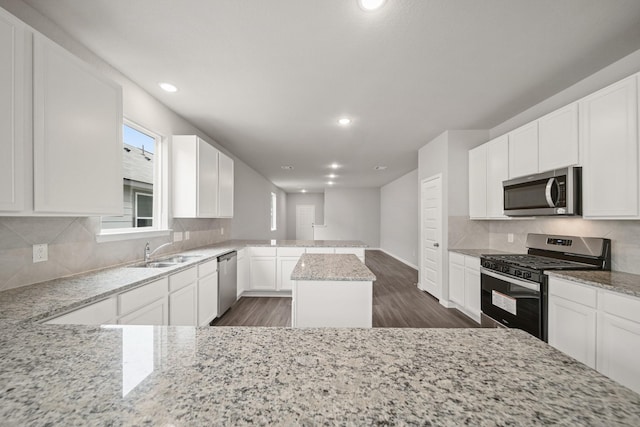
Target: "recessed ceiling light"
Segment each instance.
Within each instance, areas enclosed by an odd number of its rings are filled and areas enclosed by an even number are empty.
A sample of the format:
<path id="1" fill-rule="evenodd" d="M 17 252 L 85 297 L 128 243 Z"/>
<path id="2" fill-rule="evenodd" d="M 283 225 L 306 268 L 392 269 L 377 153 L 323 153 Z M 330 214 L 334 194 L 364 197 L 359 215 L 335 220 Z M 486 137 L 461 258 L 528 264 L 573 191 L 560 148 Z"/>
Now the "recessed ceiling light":
<path id="1" fill-rule="evenodd" d="M 332 181 L 329 181 L 328 180 L 327 185 L 333 185 L 336 184 Z"/>
<path id="2" fill-rule="evenodd" d="M 345 117 L 338 119 L 338 123 L 343 126 L 345 126 L 351 124 L 352 120 L 349 118 Z"/>
<path id="3" fill-rule="evenodd" d="M 174 85 L 169 83 L 163 82 L 164 83 L 159 83 L 159 85 L 164 91 L 172 93 L 177 92 L 178 88 Z"/>
<path id="4" fill-rule="evenodd" d="M 308 191 L 306 189 L 302 189 L 301 192 L 301 193 L 305 193 Z"/>
<path id="5" fill-rule="evenodd" d="M 340 165 L 336 163 L 332 163 L 330 166 L 330 168 L 334 169 L 338 169 L 340 166 Z"/>
<path id="6" fill-rule="evenodd" d="M 327 178 L 334 179 L 338 177 L 336 174 L 330 174 L 326 176 L 329 177 Z"/>
<path id="7" fill-rule="evenodd" d="M 366 11 L 370 11 L 378 9 L 383 6 L 386 0 L 358 0 L 358 3 L 360 7 Z"/>
<path id="8" fill-rule="evenodd" d="M 379 165 L 375 166 L 374 169 L 378 171 L 385 170 L 387 169 L 387 166 Z"/>
<path id="9" fill-rule="evenodd" d="M 280 167 L 282 168 L 280 169 L 287 170 L 293 170 L 294 168 L 293 166 L 289 165 L 284 165 Z"/>

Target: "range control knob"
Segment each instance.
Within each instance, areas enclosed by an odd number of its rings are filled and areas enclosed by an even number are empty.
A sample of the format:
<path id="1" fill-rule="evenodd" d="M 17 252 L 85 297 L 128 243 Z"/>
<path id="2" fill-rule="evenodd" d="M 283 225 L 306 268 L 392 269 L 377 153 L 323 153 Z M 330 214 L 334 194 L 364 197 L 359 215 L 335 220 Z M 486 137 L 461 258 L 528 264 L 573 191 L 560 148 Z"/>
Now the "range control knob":
<path id="1" fill-rule="evenodd" d="M 520 270 L 516 269 L 514 272 L 515 276 L 520 277 L 524 276 L 523 275 L 523 272 Z"/>
<path id="2" fill-rule="evenodd" d="M 522 277 L 526 279 L 532 278 L 531 277 L 531 272 L 523 272 L 523 273 Z"/>

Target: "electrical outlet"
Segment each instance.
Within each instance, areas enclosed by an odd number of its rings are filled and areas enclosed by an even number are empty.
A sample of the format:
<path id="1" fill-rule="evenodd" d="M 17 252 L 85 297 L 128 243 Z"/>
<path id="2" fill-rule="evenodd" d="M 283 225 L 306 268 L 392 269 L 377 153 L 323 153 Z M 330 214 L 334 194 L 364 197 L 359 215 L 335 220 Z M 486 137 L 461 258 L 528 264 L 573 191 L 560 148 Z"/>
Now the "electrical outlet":
<path id="1" fill-rule="evenodd" d="M 174 242 L 178 242 L 183 240 L 183 233 L 181 232 L 174 232 L 173 236 L 173 240 Z"/>
<path id="2" fill-rule="evenodd" d="M 222 236 L 223 234 L 224 236 L 224 227 L 221 227 L 220 231 Z"/>
<path id="3" fill-rule="evenodd" d="M 514 234 L 512 233 L 508 233 L 508 241 L 509 243 L 513 243 L 514 241 Z"/>
<path id="4" fill-rule="evenodd" d="M 185 231 L 184 234 L 184 238 L 185 240 L 189 240 L 190 238 L 190 233 L 189 231 Z"/>
<path id="5" fill-rule="evenodd" d="M 45 244 L 34 244 L 33 247 L 33 263 L 41 262 L 49 260 L 48 259 L 48 246 L 45 242 Z"/>

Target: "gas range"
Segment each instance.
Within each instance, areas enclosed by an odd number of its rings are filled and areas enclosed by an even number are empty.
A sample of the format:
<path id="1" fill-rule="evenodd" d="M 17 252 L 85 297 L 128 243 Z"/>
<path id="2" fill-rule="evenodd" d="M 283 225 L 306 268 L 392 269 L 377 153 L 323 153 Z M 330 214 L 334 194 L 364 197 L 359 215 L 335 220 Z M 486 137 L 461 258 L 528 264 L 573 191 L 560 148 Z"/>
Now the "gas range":
<path id="1" fill-rule="evenodd" d="M 528 234 L 527 239 L 528 253 L 522 254 L 481 255 L 481 304 L 483 323 L 496 322 L 504 326 L 522 329 L 543 340 L 547 341 L 547 294 L 548 278 L 545 272 L 552 270 L 583 270 L 588 269 L 611 270 L 611 243 L 610 239 L 536 234 Z"/>

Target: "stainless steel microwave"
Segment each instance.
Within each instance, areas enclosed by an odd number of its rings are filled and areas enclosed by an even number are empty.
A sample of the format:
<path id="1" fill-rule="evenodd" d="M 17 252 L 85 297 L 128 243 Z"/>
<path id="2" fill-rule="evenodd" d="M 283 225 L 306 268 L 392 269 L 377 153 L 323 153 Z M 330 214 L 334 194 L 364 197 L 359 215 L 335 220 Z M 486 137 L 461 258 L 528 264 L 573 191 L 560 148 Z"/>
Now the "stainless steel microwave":
<path id="1" fill-rule="evenodd" d="M 570 216 L 581 215 L 581 167 L 568 167 L 537 174 L 503 181 L 504 207 L 504 214 L 511 217 L 524 216 Z"/>

